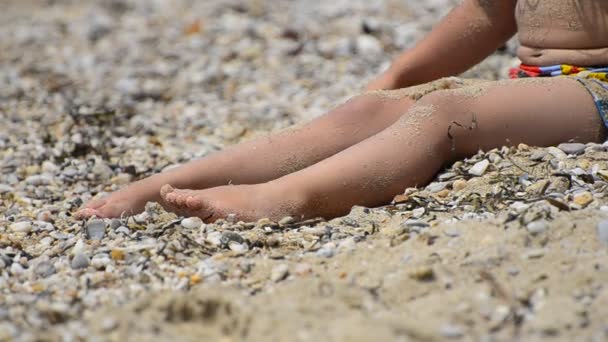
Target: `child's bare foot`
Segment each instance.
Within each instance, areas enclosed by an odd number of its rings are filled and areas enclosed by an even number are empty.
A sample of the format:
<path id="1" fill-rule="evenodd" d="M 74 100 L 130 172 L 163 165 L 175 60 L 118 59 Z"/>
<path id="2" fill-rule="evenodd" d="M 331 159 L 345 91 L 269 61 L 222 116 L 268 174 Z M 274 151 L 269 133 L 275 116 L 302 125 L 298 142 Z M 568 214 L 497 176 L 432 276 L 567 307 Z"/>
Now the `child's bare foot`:
<path id="1" fill-rule="evenodd" d="M 235 185 L 223 186 L 202 190 L 175 189 L 169 185 L 161 187 L 161 196 L 166 204 L 174 208 L 177 213 L 186 216 L 197 216 L 209 223 L 221 218 L 226 218 L 229 214 L 234 214 L 238 220 L 249 221 L 254 221 L 262 218 L 279 219 L 286 216 L 291 216 L 300 218 L 307 217 L 307 213 L 303 211 L 305 202 L 304 197 L 292 191 L 285 191 L 271 182 L 262 184 L 250 185 Z"/>
<path id="2" fill-rule="evenodd" d="M 134 194 L 132 189 L 127 188 L 113 193 L 106 197 L 92 200 L 84 205 L 75 215 L 78 218 L 87 218 L 92 216 L 96 216 L 102 218 L 111 218 L 136 214 L 144 210 L 147 201 L 145 199 L 139 200 L 137 196 Z"/>

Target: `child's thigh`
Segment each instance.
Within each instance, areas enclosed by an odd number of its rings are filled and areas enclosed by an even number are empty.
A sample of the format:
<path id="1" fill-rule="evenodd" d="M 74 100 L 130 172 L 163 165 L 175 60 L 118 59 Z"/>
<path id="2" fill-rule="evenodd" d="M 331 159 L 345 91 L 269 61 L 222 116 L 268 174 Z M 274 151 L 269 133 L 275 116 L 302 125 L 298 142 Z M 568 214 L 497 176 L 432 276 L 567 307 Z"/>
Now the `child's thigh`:
<path id="1" fill-rule="evenodd" d="M 450 126 L 450 133 L 458 153 L 465 155 L 476 152 L 479 148 L 487 150 L 498 146 L 518 144 L 522 142 L 532 145 L 543 146 L 554 145 L 571 140 L 582 142 L 599 141 L 605 137 L 605 128 L 592 96 L 585 87 L 576 80 L 571 78 L 560 77 L 511 80 L 492 82 L 479 86 L 468 87 L 446 92 L 437 101 L 445 107 L 446 117 Z"/>

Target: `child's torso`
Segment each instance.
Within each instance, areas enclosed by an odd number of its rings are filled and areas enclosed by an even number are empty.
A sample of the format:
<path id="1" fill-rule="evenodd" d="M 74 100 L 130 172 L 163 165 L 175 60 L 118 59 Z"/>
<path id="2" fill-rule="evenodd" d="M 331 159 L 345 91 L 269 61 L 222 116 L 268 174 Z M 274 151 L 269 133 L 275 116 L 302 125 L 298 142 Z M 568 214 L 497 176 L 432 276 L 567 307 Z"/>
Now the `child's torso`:
<path id="1" fill-rule="evenodd" d="M 518 54 L 523 63 L 533 65 L 569 64 L 582 66 L 597 65 L 608 65 L 608 0 L 519 0 L 517 4 L 516 15 L 518 27 L 518 33 L 521 44 Z"/>

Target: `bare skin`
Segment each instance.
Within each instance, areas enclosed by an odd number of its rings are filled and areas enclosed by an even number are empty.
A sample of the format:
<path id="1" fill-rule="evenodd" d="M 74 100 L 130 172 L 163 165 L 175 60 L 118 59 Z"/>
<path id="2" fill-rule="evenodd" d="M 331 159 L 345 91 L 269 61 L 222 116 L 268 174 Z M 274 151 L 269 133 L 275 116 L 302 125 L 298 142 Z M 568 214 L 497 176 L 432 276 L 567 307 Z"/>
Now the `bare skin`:
<path id="1" fill-rule="evenodd" d="M 489 83 L 482 88 L 438 91 L 424 96 L 417 102 L 407 98 L 389 100 L 369 94 L 355 99 L 304 126 L 239 145 L 171 171 L 138 182 L 104 200 L 88 203 L 79 215 L 109 217 L 140 212 L 147 201 L 159 201 L 168 208 L 184 215 L 196 216 L 211 222 L 232 213 L 242 220 L 253 220 L 263 217 L 278 218 L 288 215 L 304 218 L 321 216 L 328 218 L 346 213 L 354 205 L 376 206 L 387 202 L 406 187 L 425 184 L 446 163 L 484 149 L 521 142 L 544 146 L 571 140 L 587 142 L 600 140 L 605 132 L 590 94 L 574 79 L 556 79 L 504 81 Z M 608 47 L 606 27 L 601 24 L 608 17 L 602 0 L 569 0 L 552 0 L 553 6 L 531 6 L 531 0 L 464 0 L 417 47 L 401 55 L 386 72 L 370 83 L 367 89 L 397 89 L 460 73 L 487 56 L 519 30 L 523 46 L 519 57 L 527 64 L 550 61 L 565 49 L 572 58 L 558 61 L 582 66 L 608 62 L 597 56 L 584 58 L 591 51 Z M 466 125 L 472 122 L 472 112 L 478 124 L 474 130 L 455 129 L 452 133 L 456 140 L 456 151 L 451 151 L 452 143 L 447 137 L 447 130 L 453 120 Z M 582 14 L 575 19 L 557 14 L 546 14 L 565 3 L 576 5 Z M 575 25 L 578 31 L 571 36 L 562 33 L 567 25 Z M 552 40 L 536 39 L 539 29 Z"/>

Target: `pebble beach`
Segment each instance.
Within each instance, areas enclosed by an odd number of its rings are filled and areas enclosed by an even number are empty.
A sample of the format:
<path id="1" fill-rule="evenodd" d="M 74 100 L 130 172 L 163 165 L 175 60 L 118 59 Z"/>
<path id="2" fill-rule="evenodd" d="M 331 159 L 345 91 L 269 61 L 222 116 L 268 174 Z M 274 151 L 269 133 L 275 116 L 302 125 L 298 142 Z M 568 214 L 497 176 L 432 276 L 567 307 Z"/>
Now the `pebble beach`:
<path id="1" fill-rule="evenodd" d="M 83 203 L 145 177 L 220 150 L 229 145 L 309 120 L 362 92 L 367 82 L 389 65 L 391 59 L 423 37 L 458 0 L 307 1 L 221 0 L 194 1 L 142 0 L 26 0 L 0 3 L 0 341 L 145 341 L 150 340 L 393 341 L 604 341 L 608 339 L 608 143 L 571 143 L 545 148 L 523 145 L 482 151 L 441 171 L 429 185 L 408 189 L 380 208 L 354 207 L 348 215 L 330 220 L 262 219 L 256 222 L 239 222 L 231 217 L 208 225 L 198 218 L 177 216 L 150 202 L 143 213 L 124 218 L 77 220 L 72 216 Z M 517 64 L 514 40 L 461 77 L 493 80 L 506 77 L 508 69 Z"/>

